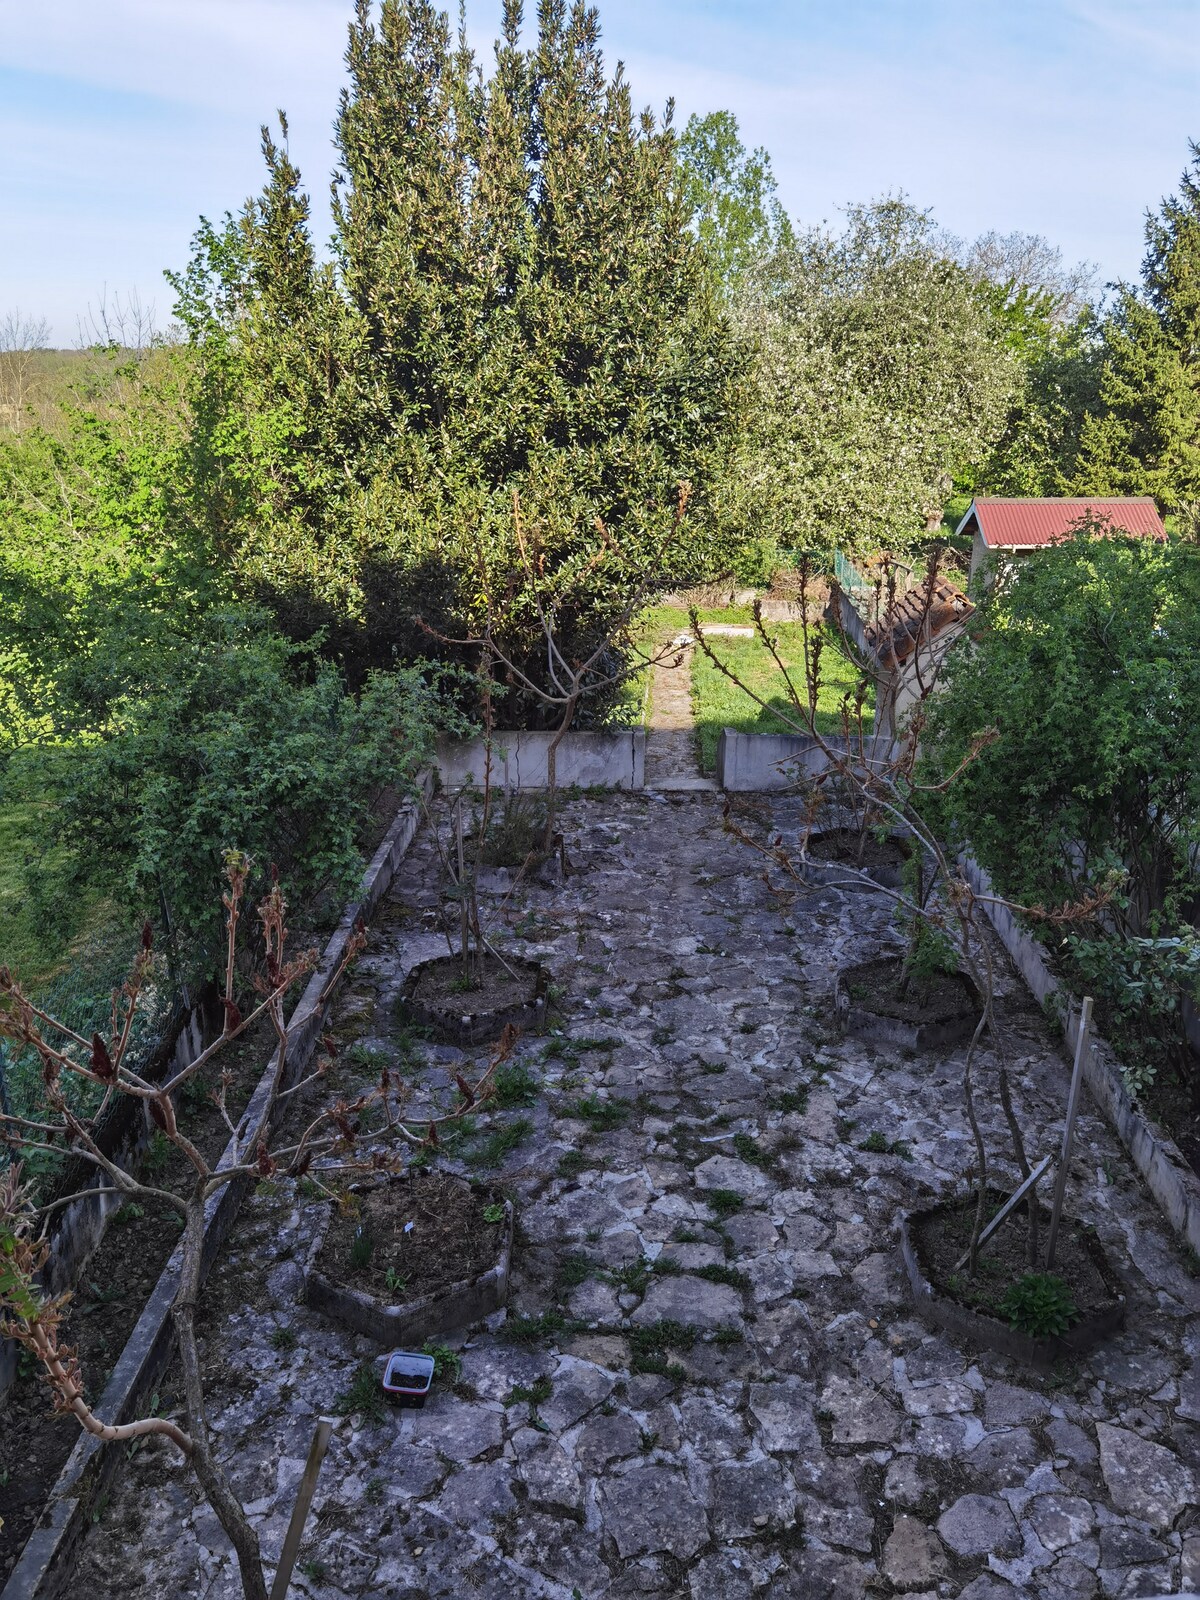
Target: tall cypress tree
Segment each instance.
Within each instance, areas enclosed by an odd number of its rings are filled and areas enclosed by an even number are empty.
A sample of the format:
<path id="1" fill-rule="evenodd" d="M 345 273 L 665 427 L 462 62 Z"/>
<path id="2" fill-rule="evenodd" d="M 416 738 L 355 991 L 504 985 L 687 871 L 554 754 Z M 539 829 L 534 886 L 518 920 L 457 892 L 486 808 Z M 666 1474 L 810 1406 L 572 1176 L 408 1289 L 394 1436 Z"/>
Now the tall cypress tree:
<path id="1" fill-rule="evenodd" d="M 730 545 L 712 489 L 737 394 L 738 362 L 688 219 L 671 122 L 635 115 L 623 73 L 606 74 L 594 8 L 541 0 L 535 41 L 524 49 L 520 0 L 507 0 L 493 69 L 484 76 L 460 32 L 427 0 L 358 0 L 346 58 L 350 74 L 337 117 L 333 260 L 317 264 L 308 234 L 307 202 L 285 148 L 263 133 L 269 175 L 263 194 L 220 230 L 202 229 L 190 272 L 180 280 L 180 311 L 207 354 L 202 450 L 229 484 L 213 531 L 247 584 L 272 599 L 294 633 L 324 627 L 333 644 L 362 666 L 431 645 L 410 622 L 417 611 L 452 629 L 478 624 L 488 596 L 508 595 L 509 649 L 535 648 L 537 630 L 514 547 L 512 497 L 518 495 L 540 573 L 570 588 L 603 524 L 622 554 L 573 591 L 561 624 L 580 646 L 605 627 L 648 566 L 665 587 L 726 563 Z M 687 537 L 664 545 L 681 482 L 693 485 Z"/>
<path id="2" fill-rule="evenodd" d="M 1120 285 L 1116 304 L 1101 328 L 1101 369 L 1097 412 L 1083 421 L 1076 481 L 1085 490 L 1153 495 L 1163 511 L 1181 513 L 1189 523 L 1200 525 L 1200 145 L 1193 143 L 1177 195 L 1165 199 L 1158 214 L 1147 213 L 1141 286 Z"/>

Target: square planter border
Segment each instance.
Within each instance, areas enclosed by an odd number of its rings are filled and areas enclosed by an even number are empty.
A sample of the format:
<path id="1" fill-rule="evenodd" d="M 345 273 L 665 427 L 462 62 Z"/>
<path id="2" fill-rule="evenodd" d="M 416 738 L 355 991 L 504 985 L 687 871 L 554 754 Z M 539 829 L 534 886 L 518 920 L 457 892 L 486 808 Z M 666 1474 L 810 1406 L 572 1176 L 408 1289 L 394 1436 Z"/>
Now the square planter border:
<path id="1" fill-rule="evenodd" d="M 315 1265 L 333 1219 L 332 1205 L 316 1229 L 305 1263 L 305 1301 L 309 1307 L 383 1346 L 397 1347 L 422 1343 L 438 1334 L 450 1333 L 472 1326 L 503 1307 L 507 1300 L 514 1225 L 513 1205 L 486 1185 L 470 1185 L 502 1201 L 505 1213 L 498 1255 L 490 1267 L 472 1277 L 455 1282 L 438 1291 L 401 1304 L 385 1304 L 379 1297 L 336 1281 L 320 1271 Z"/>

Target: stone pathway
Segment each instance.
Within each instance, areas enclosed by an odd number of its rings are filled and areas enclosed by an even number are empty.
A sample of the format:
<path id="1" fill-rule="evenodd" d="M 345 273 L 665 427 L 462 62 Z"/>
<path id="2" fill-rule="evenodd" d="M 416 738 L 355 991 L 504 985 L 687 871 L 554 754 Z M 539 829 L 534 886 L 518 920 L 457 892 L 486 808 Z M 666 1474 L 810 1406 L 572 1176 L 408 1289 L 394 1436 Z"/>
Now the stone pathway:
<path id="1" fill-rule="evenodd" d="M 679 639 L 682 657 L 677 666 L 670 660 L 658 663 L 652 670 L 650 712 L 645 761 L 645 781 L 648 788 L 662 792 L 717 791 L 715 782 L 702 774 L 699 765 L 691 699 L 691 666 L 694 644 L 687 635 Z"/>
<path id="2" fill-rule="evenodd" d="M 461 1153 L 515 1196 L 520 1224 L 509 1310 L 465 1338 L 459 1382 L 442 1381 L 424 1411 L 344 1418 L 333 1436 L 292 1593 L 316 1600 L 427 1600 L 478 1595 L 488 1600 L 800 1600 L 894 1594 L 985 1600 L 1139 1597 L 1200 1586 L 1200 1283 L 1091 1102 L 1084 1103 L 1068 1206 L 1093 1222 L 1128 1285 L 1128 1329 L 1099 1351 L 1045 1380 L 1000 1357 L 961 1349 L 917 1320 L 899 1272 L 897 1212 L 961 1184 L 972 1154 L 960 1104 L 961 1055 L 897 1055 L 837 1038 L 829 1023 L 833 971 L 896 938 L 886 904 L 825 888 L 781 910 L 709 797 L 644 795 L 575 801 L 563 819 L 579 871 L 563 888 L 531 888 L 508 913 L 507 939 L 550 965 L 563 1007 L 549 1037 L 522 1039 L 517 1055 L 536 1080 L 535 1103 L 491 1114 Z M 282 1182 L 251 1199 L 217 1269 L 203 1326 L 214 1426 L 271 1557 L 279 1550 L 313 1425 L 377 1351 L 296 1303 L 302 1259 L 319 1210 Z M 73 1592 L 97 1600 L 224 1600 L 238 1593 L 223 1537 L 171 1450 L 154 1442 L 131 1459 L 85 1544 Z M 460 1052 L 411 1043 L 393 1009 L 405 968 L 437 949 L 433 848 L 419 838 L 338 1010 L 340 1092 L 399 1062 L 419 1101 L 447 1088 Z M 1067 1072 L 1039 1012 L 1015 979 L 1006 979 L 999 1007 L 1015 1061 L 1017 1107 L 1038 1157 L 1059 1140 Z M 1006 1147 L 986 1056 L 978 1084 L 992 1149 Z M 784 832 L 796 822 L 791 802 L 760 800 L 759 815 Z M 872 1153 L 872 1133 L 908 1153 Z"/>

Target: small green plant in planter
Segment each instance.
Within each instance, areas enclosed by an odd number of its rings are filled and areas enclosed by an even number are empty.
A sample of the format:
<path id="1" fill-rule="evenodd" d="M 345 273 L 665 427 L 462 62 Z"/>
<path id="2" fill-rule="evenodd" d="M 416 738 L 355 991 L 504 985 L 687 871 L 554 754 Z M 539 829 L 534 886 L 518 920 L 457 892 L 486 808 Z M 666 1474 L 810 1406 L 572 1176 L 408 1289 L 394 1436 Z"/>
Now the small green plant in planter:
<path id="1" fill-rule="evenodd" d="M 1078 1318 L 1078 1312 L 1067 1284 L 1054 1273 L 1028 1273 L 1010 1287 L 999 1304 L 999 1310 L 1015 1329 L 1033 1338 L 1051 1338 L 1063 1336 Z"/>
<path id="2" fill-rule="evenodd" d="M 363 1271 L 369 1266 L 374 1252 L 374 1240 L 365 1219 L 356 1227 L 351 1243 L 349 1253 L 349 1264 L 352 1271 Z"/>

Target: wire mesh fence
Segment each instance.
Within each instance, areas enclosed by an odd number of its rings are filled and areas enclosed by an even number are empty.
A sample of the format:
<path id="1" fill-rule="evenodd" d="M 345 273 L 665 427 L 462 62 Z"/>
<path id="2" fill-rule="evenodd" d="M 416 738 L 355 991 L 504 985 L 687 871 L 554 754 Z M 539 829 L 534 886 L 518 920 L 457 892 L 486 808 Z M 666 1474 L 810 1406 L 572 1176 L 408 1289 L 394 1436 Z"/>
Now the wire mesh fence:
<path id="1" fill-rule="evenodd" d="M 121 929 L 91 942 L 68 966 L 28 995 L 38 1009 L 85 1041 L 97 1033 L 107 1040 L 114 1031 L 114 1013 L 138 946 L 137 934 Z M 190 1009 L 188 986 L 180 981 L 167 940 L 159 940 L 149 980 L 145 985 L 134 1017 L 126 1063 L 135 1072 L 143 1072 L 166 1045 L 172 1042 Z M 0 1112 L 6 1117 L 36 1119 L 44 1104 L 43 1064 L 35 1048 L 0 1039 Z M 73 1074 L 64 1074 L 58 1083 L 72 1109 L 84 1116 L 93 1115 L 102 1098 L 99 1087 Z M 0 1143 L 0 1169 L 21 1158 L 30 1176 L 47 1179 L 57 1162 L 49 1153 L 24 1150 Z M 83 1047 L 45 1023 L 44 1032 L 53 1043 L 83 1054 Z"/>

